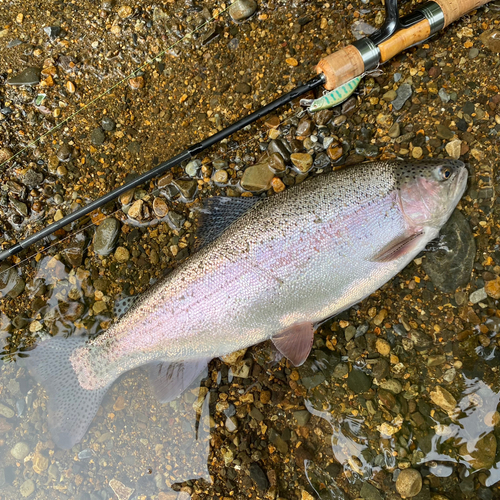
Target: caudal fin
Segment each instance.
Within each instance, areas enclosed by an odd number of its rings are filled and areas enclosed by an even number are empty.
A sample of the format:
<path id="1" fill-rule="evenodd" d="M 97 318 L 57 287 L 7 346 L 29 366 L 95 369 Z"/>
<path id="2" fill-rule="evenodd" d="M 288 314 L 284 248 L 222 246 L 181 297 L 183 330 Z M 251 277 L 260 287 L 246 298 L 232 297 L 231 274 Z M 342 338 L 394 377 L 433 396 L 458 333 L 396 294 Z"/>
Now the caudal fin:
<path id="1" fill-rule="evenodd" d="M 69 449 L 82 439 L 90 425 L 109 386 L 94 390 L 87 390 L 82 388 L 71 363 L 70 358 L 75 349 L 84 346 L 87 337 L 73 337 L 65 338 L 57 337 L 40 342 L 33 350 L 28 352 L 29 356 L 26 360 L 30 372 L 44 388 L 48 396 L 48 426 L 54 441 L 60 448 Z"/>

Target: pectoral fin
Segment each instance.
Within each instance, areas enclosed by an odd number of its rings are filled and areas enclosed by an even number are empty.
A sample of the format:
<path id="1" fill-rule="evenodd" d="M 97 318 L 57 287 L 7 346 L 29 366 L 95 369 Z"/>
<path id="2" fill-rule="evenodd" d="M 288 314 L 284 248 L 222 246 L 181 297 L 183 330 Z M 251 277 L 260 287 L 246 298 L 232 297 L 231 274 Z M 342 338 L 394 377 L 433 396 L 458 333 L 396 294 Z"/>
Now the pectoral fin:
<path id="1" fill-rule="evenodd" d="M 208 366 L 209 359 L 201 359 L 193 361 L 171 363 L 165 362 L 156 362 L 148 364 L 148 371 L 150 386 L 155 396 L 159 402 L 164 403 L 174 400 L 181 395 Z"/>
<path id="2" fill-rule="evenodd" d="M 314 333 L 314 328 L 312 323 L 307 322 L 294 325 L 276 335 L 272 339 L 275 346 L 294 366 L 301 366 L 307 358 L 312 348 Z"/>
<path id="3" fill-rule="evenodd" d="M 371 261 L 376 262 L 390 262 L 410 253 L 417 248 L 425 237 L 424 231 L 417 231 L 397 239 L 391 242 L 382 249 L 382 250 L 372 257 Z"/>

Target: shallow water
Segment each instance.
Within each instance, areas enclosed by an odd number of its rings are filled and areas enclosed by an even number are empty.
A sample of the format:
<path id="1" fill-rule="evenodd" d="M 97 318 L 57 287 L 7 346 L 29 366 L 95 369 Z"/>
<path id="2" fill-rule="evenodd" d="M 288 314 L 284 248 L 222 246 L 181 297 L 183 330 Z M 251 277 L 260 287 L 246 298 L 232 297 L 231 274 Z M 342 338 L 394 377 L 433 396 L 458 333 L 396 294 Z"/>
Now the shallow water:
<path id="1" fill-rule="evenodd" d="M 126 216 L 132 203 L 113 203 L 92 219 L 96 223 L 112 213 L 123 222 L 117 246 L 128 250 L 129 260 L 96 256 L 92 240 L 95 229 L 88 219 L 77 237 L 78 223 L 57 235 L 70 238 L 46 251 L 30 251 L 2 289 L 3 295 L 25 283 L 27 288 L 1 298 L 1 326 L 6 360 L 0 367 L 0 499 L 44 498 L 91 500 L 112 498 L 169 499 L 241 498 L 272 499 L 400 499 L 394 484 L 401 470 L 414 469 L 424 478 L 418 499 L 500 499 L 498 336 L 500 321 L 497 300 L 480 291 L 500 274 L 498 203 L 495 195 L 500 124 L 498 101 L 499 54 L 484 45 L 489 30 L 497 28 L 498 10 L 493 6 L 461 20 L 426 45 L 412 49 L 383 67 L 383 76 L 364 80 L 358 97 L 338 109 L 328 132 L 341 155 L 333 166 L 369 159 L 447 157 L 454 139 L 471 172 L 469 189 L 459 207 L 477 247 L 470 277 L 448 291 L 428 264 L 433 257 L 446 276 L 465 272 L 446 250 L 416 259 L 401 274 L 362 303 L 321 326 L 308 361 L 297 370 L 278 357 L 269 344 L 257 346 L 231 361 L 212 360 L 206 376 L 176 401 L 165 405 L 157 404 L 140 369 L 126 374 L 111 388 L 84 440 L 69 451 L 58 450 L 47 431 L 46 395 L 28 374 L 22 359 L 35 335 L 99 334 L 113 319 L 113 304 L 123 296 L 141 293 L 193 249 L 191 206 L 168 182 L 137 189 L 131 202 L 142 200 L 151 212 L 138 221 Z M 312 67 L 325 51 L 355 37 L 361 20 L 375 27 L 381 22 L 382 5 L 356 2 L 346 6 L 317 2 L 263 2 L 252 19 L 236 25 L 223 13 L 215 24 L 223 31 L 211 31 L 212 25 L 168 51 L 168 56 L 145 69 L 145 88 L 133 91 L 126 83 L 6 167 L 1 179 L 2 241 L 23 237 L 47 222 L 123 182 L 130 171 L 142 172 L 313 75 Z M 125 2 L 96 6 L 93 2 L 15 3 L 0 13 L 0 64 L 2 81 L 28 66 L 57 68 L 53 86 L 33 88 L 0 87 L 2 146 L 15 152 L 179 38 L 213 13 L 213 2 L 157 5 L 144 1 L 126 17 Z M 195 178 L 198 198 L 238 194 L 242 172 L 256 162 L 273 126 L 260 123 L 210 151 Z M 474 253 L 470 235 L 457 223 L 444 247 L 463 248 L 459 261 Z M 397 111 L 386 94 L 404 82 L 412 86 L 412 97 Z M 296 107 L 281 112 L 280 137 L 293 136 L 298 124 Z M 119 125 L 99 146 L 91 135 L 107 115 Z M 28 168 L 43 174 L 43 181 L 19 194 L 9 180 L 23 184 Z M 175 217 L 159 220 L 151 209 L 154 197 L 163 199 Z M 215 158 L 226 160 L 227 183 L 212 180 Z M 70 35 L 50 41 L 42 28 L 58 24 Z M 282 178 L 287 186 L 303 179 L 289 168 Z M 23 201 L 29 209 L 28 217 L 13 208 L 12 199 Z M 45 109 L 36 110 L 31 103 L 43 90 Z M 69 72 L 63 56 L 73 57 L 78 69 Z M 184 167 L 174 170 L 174 180 L 188 179 Z M 60 148 L 65 142 L 73 152 L 68 162 Z M 389 132 L 396 121 L 401 128 L 398 138 Z M 310 173 L 333 168 L 330 160 Z M 320 137 L 320 125 L 313 123 L 312 137 Z"/>

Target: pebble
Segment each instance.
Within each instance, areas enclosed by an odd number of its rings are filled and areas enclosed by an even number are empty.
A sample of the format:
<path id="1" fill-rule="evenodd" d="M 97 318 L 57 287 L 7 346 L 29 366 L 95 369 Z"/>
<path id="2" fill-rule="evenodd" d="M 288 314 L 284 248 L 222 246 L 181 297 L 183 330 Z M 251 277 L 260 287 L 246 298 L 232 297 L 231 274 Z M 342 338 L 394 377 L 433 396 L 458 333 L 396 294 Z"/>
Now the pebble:
<path id="1" fill-rule="evenodd" d="M 400 133 L 400 126 L 399 122 L 395 122 L 390 128 L 388 132 L 389 137 L 394 138 L 395 138 L 399 137 Z"/>
<path id="2" fill-rule="evenodd" d="M 455 139 L 455 140 L 448 142 L 445 147 L 446 151 L 451 158 L 455 159 L 459 159 L 461 150 L 462 141 L 458 139 Z"/>
<path id="3" fill-rule="evenodd" d="M 469 297 L 469 301 L 474 304 L 476 304 L 487 299 L 488 296 L 484 287 L 481 288 L 471 293 Z"/>
<path id="4" fill-rule="evenodd" d="M 394 90 L 388 90 L 382 97 L 382 99 L 387 102 L 390 102 L 396 99 L 397 95 L 397 92 Z"/>
<path id="5" fill-rule="evenodd" d="M 335 143 L 328 147 L 327 152 L 328 157 L 333 161 L 338 161 L 336 160 L 340 159 L 343 154 L 343 149 L 342 147 Z"/>
<path id="6" fill-rule="evenodd" d="M 299 136 L 307 137 L 311 135 L 314 130 L 314 123 L 310 120 L 306 118 L 302 118 L 299 122 L 298 127 L 297 125 L 296 135 Z"/>
<path id="7" fill-rule="evenodd" d="M 113 250 L 119 237 L 121 226 L 120 222 L 116 219 L 112 217 L 104 219 L 97 228 L 93 240 L 94 252 L 99 255 L 104 256 L 110 254 Z"/>
<path id="8" fill-rule="evenodd" d="M 290 155 L 291 161 L 298 171 L 302 173 L 307 173 L 311 168 L 313 164 L 313 158 L 310 154 L 306 153 L 294 153 Z"/>
<path id="9" fill-rule="evenodd" d="M 250 85 L 244 82 L 239 82 L 235 87 L 235 92 L 243 94 L 247 94 L 251 93 L 251 89 L 252 90 Z"/>
<path id="10" fill-rule="evenodd" d="M 367 482 L 363 482 L 363 486 L 361 488 L 360 494 L 362 499 L 365 500 L 383 500 L 382 496 L 376 487 Z"/>
<path id="11" fill-rule="evenodd" d="M 250 464 L 249 469 L 250 477 L 254 482 L 258 489 L 263 492 L 269 488 L 269 482 L 267 476 L 259 465 L 255 462 Z"/>
<path id="12" fill-rule="evenodd" d="M 101 124 L 102 129 L 106 131 L 112 131 L 115 129 L 116 125 L 115 121 L 109 117 L 108 116 L 104 116 L 102 119 Z"/>
<path id="13" fill-rule="evenodd" d="M 103 129 L 100 127 L 96 127 L 91 133 L 91 143 L 95 146 L 99 146 L 103 144 L 105 139 L 105 135 Z"/>
<path id="14" fill-rule="evenodd" d="M 227 183 L 228 179 L 228 173 L 224 170 L 218 170 L 214 173 L 212 178 L 214 182 L 221 184 L 223 184 Z"/>
<path id="15" fill-rule="evenodd" d="M 468 55 L 469 59 L 473 59 L 479 55 L 479 49 L 478 49 L 474 47 L 470 49 Z"/>
<path id="16" fill-rule="evenodd" d="M 191 179 L 187 180 L 177 180 L 173 182 L 173 186 L 177 187 L 180 193 L 185 200 L 191 200 L 195 197 L 197 190 L 198 185 L 196 181 Z"/>
<path id="17" fill-rule="evenodd" d="M 134 491 L 133 488 L 128 487 L 118 480 L 114 478 L 109 481 L 109 485 L 112 489 L 118 498 L 118 500 L 128 500 L 131 496 Z"/>
<path id="18" fill-rule="evenodd" d="M 309 422 L 311 415 L 309 411 L 305 410 L 299 410 L 293 412 L 293 416 L 299 426 L 305 426 Z"/>
<path id="19" fill-rule="evenodd" d="M 497 447 L 497 442 L 493 432 L 476 441 L 472 439 L 462 444 L 459 449 L 460 455 L 475 469 L 490 469 L 495 463 L 495 458 Z"/>
<path id="20" fill-rule="evenodd" d="M 371 378 L 362 371 L 355 368 L 351 370 L 347 379 L 347 385 L 354 393 L 359 394 L 363 393 L 370 389 L 372 382 Z"/>
<path id="21" fill-rule="evenodd" d="M 7 84 L 14 86 L 27 85 L 37 85 L 40 81 L 41 69 L 34 67 L 27 68 L 17 75 L 7 80 Z"/>
<path id="22" fill-rule="evenodd" d="M 142 76 L 138 76 L 136 77 L 130 78 L 128 82 L 131 89 L 138 90 L 143 88 L 145 84 L 144 77 Z"/>
<path id="23" fill-rule="evenodd" d="M 157 197 L 153 199 L 153 210 L 156 216 L 160 218 L 162 218 L 166 216 L 168 212 L 168 206 L 166 202 L 163 198 Z"/>
<path id="24" fill-rule="evenodd" d="M 449 102 L 451 97 L 450 96 L 444 88 L 441 88 L 438 93 L 438 95 L 443 103 L 445 103 Z"/>
<path id="25" fill-rule="evenodd" d="M 449 128 L 441 124 L 438 124 L 436 128 L 436 133 L 437 137 L 438 137 L 445 140 L 450 140 L 453 138 L 454 134 Z"/>
<path id="26" fill-rule="evenodd" d="M 30 448 L 28 444 L 25 442 L 21 441 L 17 443 L 16 443 L 10 451 L 11 455 L 16 459 L 22 461 L 30 452 Z"/>
<path id="27" fill-rule="evenodd" d="M 257 9 L 257 4 L 255 0 L 237 0 L 231 5 L 229 9 L 229 13 L 232 19 L 238 22 L 242 21 L 250 17 L 254 14 Z"/>
<path id="28" fill-rule="evenodd" d="M 500 30 L 487 30 L 481 34 L 479 38 L 484 45 L 491 51 L 496 53 L 500 53 Z"/>
<path id="29" fill-rule="evenodd" d="M 486 282 L 484 287 L 486 294 L 490 297 L 494 299 L 500 299 L 500 278 L 498 276 L 494 279 Z"/>
<path id="30" fill-rule="evenodd" d="M 143 216 L 143 207 L 144 201 L 140 199 L 133 202 L 127 213 L 127 217 L 137 220 L 142 220 Z"/>
<path id="31" fill-rule="evenodd" d="M 25 282 L 22 278 L 14 268 L 9 269 L 10 265 L 3 263 L 5 264 L 0 265 L 0 297 L 7 296 L 11 298 L 15 298 L 19 296 L 24 290 L 25 286 Z"/>
<path id="32" fill-rule="evenodd" d="M 442 249 L 432 252 L 428 252 L 423 263 L 423 268 L 435 286 L 444 293 L 454 292 L 457 288 L 462 287 L 468 284 L 474 264 L 476 252 L 476 247 L 474 237 L 472 231 L 468 222 L 459 210 L 455 210 L 450 218 L 440 232 L 441 236 L 441 240 L 446 249 Z"/>
<path id="33" fill-rule="evenodd" d="M 130 257 L 130 254 L 128 250 L 124 247 L 120 246 L 116 248 L 114 256 L 117 262 L 122 263 L 124 263 L 128 261 Z"/>
<path id="34" fill-rule="evenodd" d="M 396 99 L 392 101 L 392 105 L 394 110 L 400 110 L 406 102 L 412 95 L 412 89 L 411 85 L 407 83 L 402 83 L 397 90 L 397 95 Z"/>
<path id="35" fill-rule="evenodd" d="M 380 338 L 376 340 L 376 349 L 378 353 L 384 356 L 388 356 L 389 355 L 391 351 L 391 347 L 388 341 Z"/>
<path id="36" fill-rule="evenodd" d="M 32 495 L 35 490 L 35 484 L 32 479 L 28 479 L 22 483 L 19 489 L 20 494 L 25 498 L 30 497 L 28 496 Z"/>
<path id="37" fill-rule="evenodd" d="M 127 5 L 124 5 L 119 8 L 117 13 L 121 19 L 124 19 L 128 17 L 132 14 L 133 10 L 132 7 L 131 7 Z"/>
<path id="38" fill-rule="evenodd" d="M 70 81 L 67 81 L 66 86 L 67 91 L 72 94 L 76 92 L 76 87 L 74 83 Z"/>
<path id="39" fill-rule="evenodd" d="M 7 418 L 11 418 L 14 417 L 15 413 L 11 408 L 5 405 L 0 403 L 0 415 L 1 415 Z"/>
<path id="40" fill-rule="evenodd" d="M 402 498 L 410 498 L 415 496 L 419 494 L 422 488 L 422 476 L 417 470 L 409 468 L 401 471 L 396 481 L 396 488 L 398 492 Z"/>
<path id="41" fill-rule="evenodd" d="M 435 390 L 430 392 L 430 397 L 433 402 L 438 406 L 447 412 L 451 412 L 455 409 L 457 405 L 457 401 L 450 392 L 440 386 L 436 386 Z"/>
<path id="42" fill-rule="evenodd" d="M 276 140 L 271 140 L 268 145 L 267 152 L 270 154 L 277 153 L 283 158 L 284 162 L 288 163 L 290 160 L 290 154 L 287 148 L 283 142 L 283 141 L 279 139 L 274 139 Z"/>
<path id="43" fill-rule="evenodd" d="M 191 161 L 186 165 L 185 170 L 186 174 L 190 176 L 191 177 L 196 177 L 198 174 L 202 164 L 200 160 L 196 159 Z"/>
<path id="44" fill-rule="evenodd" d="M 247 168 L 244 172 L 240 183 L 242 188 L 249 191 L 259 192 L 264 190 L 268 190 L 271 186 L 274 175 L 273 171 L 268 166 L 267 162 L 263 162 Z"/>
<path id="45" fill-rule="evenodd" d="M 394 379 L 389 379 L 380 383 L 380 387 L 385 390 L 389 391 L 396 395 L 401 393 L 402 389 L 402 385 L 401 384 L 398 380 Z"/>
<path id="46" fill-rule="evenodd" d="M 412 151 L 412 157 L 415 159 L 419 159 L 423 156 L 423 152 L 422 148 L 417 146 L 418 147 L 414 147 Z"/>
<path id="47" fill-rule="evenodd" d="M 58 26 L 49 26 L 43 28 L 44 32 L 48 35 L 51 40 L 55 40 L 60 35 L 62 31 L 60 27 Z"/>

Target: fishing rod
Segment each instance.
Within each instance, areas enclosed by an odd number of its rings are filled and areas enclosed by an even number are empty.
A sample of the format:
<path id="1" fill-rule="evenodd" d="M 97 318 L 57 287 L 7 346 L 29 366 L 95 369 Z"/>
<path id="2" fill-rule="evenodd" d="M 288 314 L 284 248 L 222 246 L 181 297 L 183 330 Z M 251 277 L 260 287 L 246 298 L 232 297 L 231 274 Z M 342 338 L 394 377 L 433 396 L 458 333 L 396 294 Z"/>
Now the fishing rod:
<path id="1" fill-rule="evenodd" d="M 201 152 L 295 99 L 300 96 L 321 86 L 328 90 L 338 89 L 390 59 L 402 51 L 427 39 L 467 13 L 484 5 L 491 0 L 437 0 L 426 3 L 413 12 L 403 17 L 399 16 L 397 0 L 385 0 L 386 17 L 382 27 L 371 35 L 356 41 L 351 45 L 333 53 L 320 61 L 316 67 L 317 76 L 287 93 L 258 110 L 202 141 L 190 146 L 184 151 L 170 159 L 55 222 L 12 246 L 0 252 L 0 262 L 13 256 L 60 229 L 108 203 L 128 191 L 170 170 L 181 163 L 191 159 Z"/>

